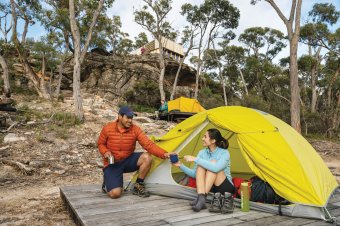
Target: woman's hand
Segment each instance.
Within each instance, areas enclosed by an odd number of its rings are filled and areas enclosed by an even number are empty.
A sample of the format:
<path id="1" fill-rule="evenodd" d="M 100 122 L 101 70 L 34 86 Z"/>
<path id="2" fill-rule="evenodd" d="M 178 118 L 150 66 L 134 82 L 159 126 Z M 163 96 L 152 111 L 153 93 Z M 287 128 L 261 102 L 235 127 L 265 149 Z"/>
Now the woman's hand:
<path id="1" fill-rule="evenodd" d="M 175 163 L 170 163 L 174 166 L 180 167 L 181 163 L 180 161 L 179 161 Z"/>
<path id="2" fill-rule="evenodd" d="M 185 157 L 184 155 L 184 160 L 187 162 L 193 162 L 198 158 L 193 156 L 187 155 Z"/>

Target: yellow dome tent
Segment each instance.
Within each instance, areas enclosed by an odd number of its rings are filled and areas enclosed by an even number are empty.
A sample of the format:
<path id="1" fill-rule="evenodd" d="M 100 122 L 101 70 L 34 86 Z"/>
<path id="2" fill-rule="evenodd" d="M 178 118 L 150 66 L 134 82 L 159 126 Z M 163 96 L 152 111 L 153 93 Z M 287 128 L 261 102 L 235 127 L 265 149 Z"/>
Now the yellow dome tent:
<path id="1" fill-rule="evenodd" d="M 283 215 L 315 218 L 327 220 L 330 216 L 326 208 L 328 200 L 338 185 L 334 177 L 321 158 L 311 145 L 298 133 L 286 123 L 271 115 L 254 109 L 236 106 L 221 107 L 201 112 L 183 121 L 161 138 L 153 138 L 157 144 L 169 152 L 176 152 L 181 156 L 188 155 L 196 155 L 203 148 L 201 140 L 206 130 L 210 128 L 218 128 L 230 144 L 228 149 L 231 156 L 231 172 L 233 177 L 237 176 L 247 179 L 256 175 L 271 185 L 277 194 L 291 202 L 293 204 L 280 207 Z M 180 185 L 175 180 L 182 172 L 176 167 L 172 167 L 168 160 L 163 160 L 156 158 L 149 175 L 145 180 L 148 189 L 151 193 L 188 199 L 194 198 L 196 194 L 195 189 Z M 274 205 L 251 202 L 251 208 L 264 211 L 278 212 L 278 206 Z M 191 164 L 183 163 L 191 167 Z"/>
<path id="2" fill-rule="evenodd" d="M 205 110 L 196 99 L 193 99 L 184 97 L 180 97 L 176 99 L 168 102 L 168 111 L 170 112 L 174 110 L 177 110 L 181 112 L 185 112 L 196 113 L 200 112 L 205 111 Z"/>

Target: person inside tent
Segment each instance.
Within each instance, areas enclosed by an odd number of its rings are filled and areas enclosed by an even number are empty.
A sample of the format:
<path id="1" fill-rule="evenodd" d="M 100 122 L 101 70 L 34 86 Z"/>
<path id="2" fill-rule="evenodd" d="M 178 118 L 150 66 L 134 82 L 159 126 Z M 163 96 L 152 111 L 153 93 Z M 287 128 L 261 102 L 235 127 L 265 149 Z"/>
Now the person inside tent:
<path id="1" fill-rule="evenodd" d="M 122 106 L 119 111 L 117 120 L 109 123 L 104 126 L 97 141 L 99 151 L 103 157 L 104 167 L 104 182 L 102 188 L 111 198 L 119 198 L 123 191 L 123 173 L 133 172 L 139 170 L 139 174 L 133 189 L 133 194 L 143 197 L 148 197 L 149 193 L 145 188 L 144 179 L 147 175 L 151 167 L 152 161 L 151 154 L 163 159 L 169 158 L 169 153 L 159 147 L 148 138 L 139 126 L 133 124 L 133 120 L 134 112 L 127 106 Z M 148 152 L 135 152 L 136 141 Z"/>
<path id="2" fill-rule="evenodd" d="M 179 161 L 173 164 L 181 169 L 186 174 L 191 177 L 196 178 L 196 182 L 198 197 L 190 203 L 194 212 L 198 212 L 202 209 L 206 208 L 205 204 L 206 202 L 206 197 L 209 192 L 213 192 L 214 196 L 210 206 L 209 211 L 214 212 L 230 213 L 233 212 L 234 206 L 232 194 L 234 193 L 234 188 L 230 171 L 230 155 L 227 149 L 229 145 L 228 141 L 223 138 L 219 130 L 214 128 L 208 130 L 204 135 L 202 139 L 205 148 L 198 153 L 197 157 L 188 155 L 184 156 L 184 160 L 187 162 L 194 162 L 194 166 L 192 169 L 187 167 Z"/>

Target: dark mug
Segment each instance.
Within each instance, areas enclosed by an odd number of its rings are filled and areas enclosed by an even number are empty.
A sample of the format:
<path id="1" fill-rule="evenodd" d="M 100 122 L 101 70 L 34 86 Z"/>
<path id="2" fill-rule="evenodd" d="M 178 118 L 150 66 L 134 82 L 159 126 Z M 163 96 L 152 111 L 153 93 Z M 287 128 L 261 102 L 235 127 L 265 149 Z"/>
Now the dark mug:
<path id="1" fill-rule="evenodd" d="M 174 155 L 170 155 L 170 159 L 171 163 L 177 163 L 179 160 L 178 155 L 172 154 Z"/>

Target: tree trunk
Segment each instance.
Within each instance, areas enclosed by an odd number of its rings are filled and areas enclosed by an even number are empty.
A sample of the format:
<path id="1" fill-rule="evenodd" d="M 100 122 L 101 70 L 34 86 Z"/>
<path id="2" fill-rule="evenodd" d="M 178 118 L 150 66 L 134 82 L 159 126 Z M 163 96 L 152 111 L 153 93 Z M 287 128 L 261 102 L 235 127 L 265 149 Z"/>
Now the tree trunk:
<path id="1" fill-rule="evenodd" d="M 292 6 L 291 6 L 289 18 L 287 19 L 279 8 L 276 4 L 274 0 L 265 0 L 270 4 L 277 13 L 280 18 L 284 23 L 287 29 L 288 37 L 290 45 L 290 62 L 289 71 L 290 79 L 291 101 L 290 111 L 291 115 L 291 126 L 301 134 L 300 111 L 300 101 L 299 103 L 300 98 L 298 82 L 298 73 L 297 58 L 297 54 L 298 42 L 300 34 L 300 22 L 301 16 L 302 0 L 292 0 Z"/>
<path id="2" fill-rule="evenodd" d="M 313 65 L 311 72 L 311 86 L 312 92 L 311 109 L 311 113 L 315 113 L 316 111 L 316 101 L 317 97 L 316 86 L 316 65 Z"/>
<path id="3" fill-rule="evenodd" d="M 170 98 L 170 100 L 173 100 L 176 92 L 176 90 L 179 74 L 180 73 L 184 60 L 185 60 L 185 56 L 182 58 L 181 58 L 179 66 L 177 71 L 176 74 L 173 86 L 172 92 Z"/>
<path id="4" fill-rule="evenodd" d="M 49 93 L 52 98 L 52 87 L 53 73 L 53 69 L 51 69 L 51 72 L 49 82 Z"/>
<path id="5" fill-rule="evenodd" d="M 332 78 L 330 82 L 329 82 L 327 94 L 327 106 L 329 107 L 331 106 L 332 94 L 332 87 L 337 78 L 337 77 L 340 72 L 340 65 L 339 65 Z"/>
<path id="6" fill-rule="evenodd" d="M 220 77 L 222 85 L 223 92 L 224 102 L 225 106 L 229 105 L 228 104 L 226 92 L 225 78 L 221 75 L 221 71 L 220 73 Z"/>
<path id="7" fill-rule="evenodd" d="M 59 74 L 58 83 L 55 91 L 55 95 L 58 100 L 59 97 L 61 84 L 62 78 L 63 67 L 64 63 L 64 58 L 63 60 L 62 58 L 61 63 L 59 67 Z"/>
<path id="8" fill-rule="evenodd" d="M 298 80 L 298 72 L 297 57 L 298 37 L 294 35 L 294 36 L 290 41 L 290 65 L 289 72 L 290 78 L 291 100 L 290 112 L 291 114 L 291 126 L 300 133 L 301 133 L 300 115 L 300 104 L 299 100 L 300 98 Z"/>
<path id="9" fill-rule="evenodd" d="M 75 15 L 75 11 L 74 0 L 70 0 L 69 2 L 70 20 L 71 29 L 74 45 L 74 60 L 73 81 L 73 96 L 74 100 L 75 114 L 80 121 L 84 121 L 84 112 L 82 102 L 82 98 L 80 90 L 80 83 L 81 67 L 81 63 L 80 36 L 79 29 L 76 23 Z"/>
<path id="10" fill-rule="evenodd" d="M 198 95 L 198 91 L 199 81 L 201 66 L 200 59 L 198 59 L 199 61 L 197 67 L 196 78 L 195 87 L 194 98 L 197 99 Z"/>
<path id="11" fill-rule="evenodd" d="M 246 95 L 250 94 L 248 92 L 248 91 L 245 81 L 242 70 L 238 67 L 237 67 L 240 73 L 241 79 L 245 89 Z"/>
<path id="12" fill-rule="evenodd" d="M 83 121 L 84 119 L 84 113 L 82 101 L 82 97 L 80 89 L 80 77 L 81 67 L 79 58 L 76 58 L 75 56 L 75 63 L 73 73 L 73 94 L 75 109 L 75 113 L 79 120 Z M 77 47 L 75 47 L 75 53 L 78 52 L 76 51 Z"/>
<path id="13" fill-rule="evenodd" d="M 166 100 L 166 98 L 164 88 L 164 82 L 165 66 L 165 62 L 163 52 L 163 43 L 161 42 L 162 40 L 163 39 L 159 38 L 159 48 L 160 52 L 159 56 L 160 64 L 160 71 L 159 84 L 159 88 L 160 92 L 161 100 Z"/>
<path id="14" fill-rule="evenodd" d="M 40 97 L 45 99 L 49 99 L 50 97 L 45 87 L 40 83 L 43 82 L 44 84 L 44 81 L 43 81 L 38 77 L 29 64 L 30 63 L 26 60 L 28 59 L 21 59 L 22 61 L 22 63 L 27 74 L 29 80 L 31 80 L 35 89 L 39 96 Z"/>
<path id="15" fill-rule="evenodd" d="M 9 73 L 7 63 L 5 59 L 1 54 L 0 57 L 0 64 L 3 70 L 3 82 L 4 80 L 3 93 L 4 95 L 9 98 L 11 95 L 11 93 L 9 81 Z"/>

